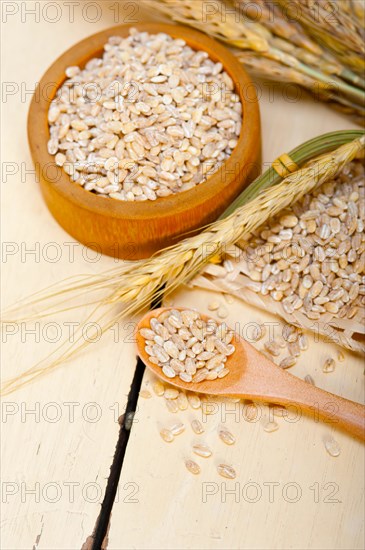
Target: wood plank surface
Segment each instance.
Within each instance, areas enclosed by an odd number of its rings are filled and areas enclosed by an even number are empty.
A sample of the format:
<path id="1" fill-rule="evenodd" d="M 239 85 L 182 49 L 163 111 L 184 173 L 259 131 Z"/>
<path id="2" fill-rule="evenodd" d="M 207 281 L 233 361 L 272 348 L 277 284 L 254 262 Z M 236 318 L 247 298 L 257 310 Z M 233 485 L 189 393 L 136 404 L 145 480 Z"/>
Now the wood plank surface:
<path id="1" fill-rule="evenodd" d="M 265 432 L 263 426 L 268 419 L 273 419 L 272 412 L 264 405 L 258 405 L 257 419 L 250 423 L 246 417 L 247 407 L 241 404 L 218 401 L 212 397 L 198 410 L 191 409 L 170 414 L 162 398 L 154 395 L 151 399 L 140 399 L 137 420 L 133 427 L 120 484 L 121 489 L 129 483 L 135 484 L 134 500 L 118 500 L 113 509 L 108 548 L 114 550 L 133 548 L 252 549 L 343 549 L 363 547 L 363 483 L 364 457 L 363 444 L 338 431 L 330 424 L 319 423 L 290 409 L 287 418 L 274 418 L 280 428 L 272 433 Z M 310 373 L 317 386 L 351 399 L 361 401 L 364 395 L 363 359 L 345 351 L 345 362 L 337 362 L 337 345 L 315 341 L 310 335 L 310 345 L 290 372 L 302 378 Z M 276 335 L 281 333 L 282 327 L 274 316 L 260 312 L 236 299 L 229 306 L 228 325 L 234 326 L 238 323 L 243 332 L 246 323 L 261 322 Z M 199 308 L 201 312 L 212 315 L 206 306 L 215 299 L 227 307 L 221 294 L 189 289 L 174 296 L 175 305 Z M 168 445 L 159 437 L 161 427 L 170 427 L 177 422 L 184 422 L 187 430 Z M 332 434 L 341 447 L 341 454 L 337 458 L 327 455 L 322 438 Z M 213 450 L 213 456 L 206 460 L 192 454 L 192 445 L 200 442 L 206 444 Z M 219 463 L 227 463 L 235 468 L 237 475 L 235 480 L 224 479 L 217 474 L 216 468 Z M 217 432 L 220 427 L 227 428 L 236 438 L 235 445 L 228 447 L 219 440 Z M 194 459 L 201 467 L 201 475 L 193 476 L 184 467 L 184 458 Z M 324 374 L 321 367 L 328 356 L 335 358 L 337 364 L 334 373 Z M 195 436 L 189 424 L 193 418 L 200 419 L 205 429 L 205 434 Z M 151 391 L 151 377 L 147 372 L 143 388 Z"/>
<path id="2" fill-rule="evenodd" d="M 53 549 L 79 549 L 93 530 L 99 512 L 118 435 L 118 418 L 123 412 L 135 365 L 135 352 L 133 344 L 127 343 L 129 331 L 121 326 L 100 342 L 91 345 L 89 350 L 51 375 L 3 399 L 1 424 L 2 454 L 2 499 L 1 548 L 11 550 L 22 550 L 26 548 Z M 113 259 L 98 255 L 76 242 L 57 225 L 44 204 L 34 174 L 27 142 L 26 125 L 29 103 L 37 82 L 48 67 L 62 52 L 83 38 L 128 18 L 128 11 L 113 12 L 114 2 L 75 3 L 73 8 L 66 2 L 58 2 L 58 9 L 43 6 L 50 3 L 26 1 L 2 3 L 2 77 L 3 83 L 2 118 L 2 269 L 2 308 L 57 281 L 73 275 L 97 273 L 116 266 Z M 15 334 L 5 333 L 2 337 L 2 378 L 6 379 L 30 367 L 56 348 L 58 344 L 69 336 L 86 315 L 86 308 L 28 326 L 36 334 L 27 333 L 24 326 L 14 327 Z"/>
<path id="3" fill-rule="evenodd" d="M 127 548 L 258 548 L 363 549 L 363 445 L 330 427 L 303 417 L 296 422 L 278 418 L 279 428 L 275 433 L 265 433 L 262 418 L 269 414 L 267 407 L 260 407 L 261 420 L 251 423 L 244 420 L 241 404 L 210 404 L 214 413 L 203 419 L 207 434 L 195 437 L 189 428 L 169 446 L 158 435 L 159 428 L 171 424 L 176 417 L 188 424 L 193 417 L 201 417 L 201 411 L 188 410 L 174 415 L 168 412 L 162 398 L 140 399 L 111 520 L 108 548 L 116 550 Z M 70 363 L 2 401 L 2 498 L 1 547 L 5 550 L 31 548 L 48 550 L 80 548 L 92 531 L 99 512 L 118 433 L 118 417 L 123 411 L 135 363 L 135 351 L 128 326 L 121 326 Z M 58 13 L 45 2 L 2 2 L 2 79 L 6 84 L 2 105 L 2 307 L 67 276 L 98 273 L 116 265 L 112 259 L 97 256 L 72 240 L 54 221 L 44 205 L 33 173 L 26 137 L 26 120 L 31 91 L 45 70 L 61 52 L 86 36 L 117 23 L 144 20 L 152 14 L 144 10 L 143 2 L 82 2 L 76 3 L 58 2 Z M 348 119 L 302 93 L 298 101 L 292 101 L 283 88 L 259 82 L 263 131 L 263 160 L 265 164 L 309 138 L 327 131 L 356 128 Z M 89 310 L 83 308 L 32 327 L 33 335 L 21 325 L 2 337 L 2 375 L 4 379 L 21 372 L 54 349 L 58 338 L 67 338 L 72 323 L 78 323 Z M 320 387 L 360 401 L 364 395 L 362 360 L 346 352 L 346 362 L 337 364 L 334 374 L 323 374 L 320 367 L 327 354 L 337 354 L 334 345 L 313 342 L 294 370 L 300 377 L 310 373 Z M 184 469 L 183 456 L 191 456 L 190 445 L 201 437 L 211 445 L 215 454 L 210 460 L 196 459 L 202 465 L 202 475 L 194 477 Z M 186 288 L 174 298 L 177 304 L 194 306 L 205 312 L 212 294 Z M 236 299 L 230 306 L 229 322 L 269 319 Z M 217 438 L 216 429 L 223 422 L 236 435 L 237 443 L 227 448 Z M 338 458 L 327 455 L 321 438 L 331 432 L 342 447 Z M 229 462 L 238 470 L 234 481 L 217 477 L 216 462 Z M 143 385 L 150 388 L 151 378 L 146 374 Z"/>

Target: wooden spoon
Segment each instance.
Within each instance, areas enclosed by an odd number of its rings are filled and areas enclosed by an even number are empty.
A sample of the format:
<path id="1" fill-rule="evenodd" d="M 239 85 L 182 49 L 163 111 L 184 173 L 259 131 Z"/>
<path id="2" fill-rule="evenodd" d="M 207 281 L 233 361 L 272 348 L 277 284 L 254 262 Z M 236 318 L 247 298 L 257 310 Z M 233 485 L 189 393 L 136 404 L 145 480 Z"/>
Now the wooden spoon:
<path id="1" fill-rule="evenodd" d="M 165 376 L 159 366 L 149 362 L 149 356 L 145 350 L 145 340 L 139 332 L 140 328 L 150 328 L 150 319 L 157 316 L 166 311 L 173 309 L 183 310 L 185 308 L 159 308 L 148 312 L 139 323 L 136 337 L 139 356 L 148 368 L 164 381 L 180 389 L 199 393 L 238 397 L 246 399 L 262 401 L 286 406 L 291 405 L 297 407 L 297 413 L 310 413 L 315 418 L 337 426 L 346 430 L 351 434 L 363 440 L 365 439 L 365 406 L 320 389 L 295 377 L 276 365 L 238 335 L 234 338 L 235 352 L 227 358 L 226 366 L 231 371 L 224 378 L 196 383 L 185 383 L 178 376 L 172 379 Z M 201 318 L 206 321 L 210 318 L 201 314 Z"/>

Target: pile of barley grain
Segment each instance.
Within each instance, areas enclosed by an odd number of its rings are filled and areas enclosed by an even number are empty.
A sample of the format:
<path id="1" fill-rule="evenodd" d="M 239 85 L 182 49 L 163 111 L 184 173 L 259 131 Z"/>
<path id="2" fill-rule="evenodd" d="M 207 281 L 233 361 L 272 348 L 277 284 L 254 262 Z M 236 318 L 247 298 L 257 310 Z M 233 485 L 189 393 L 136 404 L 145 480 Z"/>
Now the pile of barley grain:
<path id="1" fill-rule="evenodd" d="M 161 367 L 164 374 L 169 378 L 179 377 L 182 381 L 195 383 L 222 378 L 228 374 L 229 370 L 225 365 L 228 356 L 234 353 L 235 347 L 231 342 L 235 334 L 227 328 L 226 324 L 217 324 L 216 320 L 210 319 L 205 323 L 198 312 L 186 309 L 181 311 L 174 309 L 165 311 L 158 316 L 150 318 L 150 328 L 140 328 L 140 333 L 145 340 L 145 349 L 149 356 L 149 361 Z"/>
<path id="2" fill-rule="evenodd" d="M 325 184 L 293 205 L 291 209 L 281 213 L 255 232 L 244 247 L 245 261 L 238 264 L 240 268 L 252 281 L 246 285 L 249 289 L 281 303 L 285 313 L 292 314 L 298 310 L 312 320 L 326 320 L 332 314 L 342 318 L 352 319 L 365 304 L 365 236 L 364 232 L 365 218 L 365 188 L 364 167 L 361 162 L 355 161 L 346 166 L 336 179 Z"/>
<path id="3" fill-rule="evenodd" d="M 233 81 L 223 69 L 222 64 L 212 61 L 206 52 L 193 50 L 183 41 L 162 33 L 154 35 L 132 29 L 128 38 L 112 37 L 105 46 L 103 57 L 90 60 L 82 71 L 79 67 L 71 67 L 65 72 L 68 78 L 58 92 L 56 99 L 51 104 L 48 115 L 50 130 L 48 150 L 73 181 L 94 193 L 123 201 L 138 201 L 153 200 L 189 189 L 203 182 L 229 157 L 236 146 L 242 123 L 242 106 L 238 95 L 234 93 Z"/>

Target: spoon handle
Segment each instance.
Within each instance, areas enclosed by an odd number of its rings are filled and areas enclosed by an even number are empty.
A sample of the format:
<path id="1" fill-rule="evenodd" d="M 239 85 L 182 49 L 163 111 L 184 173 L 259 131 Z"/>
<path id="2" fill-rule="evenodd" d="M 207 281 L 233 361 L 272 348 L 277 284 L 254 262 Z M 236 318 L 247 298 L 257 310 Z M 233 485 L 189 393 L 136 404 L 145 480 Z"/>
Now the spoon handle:
<path id="1" fill-rule="evenodd" d="M 310 414 L 316 421 L 321 420 L 328 424 L 342 428 L 346 430 L 355 437 L 365 440 L 365 407 L 360 404 L 323 390 L 304 381 L 282 369 L 269 360 L 252 347 L 245 345 L 247 361 L 244 377 L 235 384 L 235 391 L 231 392 L 238 394 L 237 389 L 242 395 L 251 393 L 250 399 L 257 398 L 264 401 L 284 405 L 291 405 L 299 408 L 298 413 L 304 412 Z"/>
<path id="2" fill-rule="evenodd" d="M 365 440 L 365 407 L 360 404 L 328 392 L 297 379 L 298 383 L 292 384 L 290 389 L 287 393 L 287 397 L 281 400 L 289 404 L 298 406 L 304 412 L 310 413 L 314 417 L 315 421 L 321 420 L 330 425 L 337 426 L 347 431 L 355 437 Z"/>
<path id="3" fill-rule="evenodd" d="M 316 387 L 277 367 L 276 366 L 278 378 L 281 378 L 282 384 L 277 386 L 277 396 L 282 404 L 297 406 L 302 411 L 308 413 L 313 417 L 315 421 L 321 420 L 330 425 L 337 426 L 344 429 L 356 437 L 365 440 L 365 407 L 359 403 L 344 398 Z M 274 395 L 269 399 L 275 402 L 275 397 Z"/>

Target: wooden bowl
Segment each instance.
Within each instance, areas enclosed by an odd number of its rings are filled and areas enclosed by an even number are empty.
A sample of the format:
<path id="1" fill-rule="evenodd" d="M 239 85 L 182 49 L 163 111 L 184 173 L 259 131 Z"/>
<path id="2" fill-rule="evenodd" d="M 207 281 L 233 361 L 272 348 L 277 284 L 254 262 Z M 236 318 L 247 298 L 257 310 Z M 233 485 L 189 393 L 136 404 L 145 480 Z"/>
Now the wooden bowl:
<path id="1" fill-rule="evenodd" d="M 207 181 L 189 190 L 154 201 L 132 202 L 123 202 L 91 193 L 72 181 L 64 171 L 55 165 L 54 157 L 47 152 L 47 143 L 49 138 L 48 113 L 50 103 L 54 98 L 58 89 L 66 79 L 65 73 L 66 67 L 76 65 L 83 67 L 92 57 L 101 57 L 104 45 L 112 35 L 128 36 L 131 25 L 117 26 L 91 36 L 77 44 L 63 54 L 49 69 L 40 81 L 31 103 L 28 120 L 28 137 L 32 156 L 39 175 L 42 193 L 50 211 L 61 226 L 78 241 L 108 255 L 131 260 L 147 257 L 162 248 L 176 243 L 183 235 L 215 220 L 241 191 L 250 182 L 259 174 L 261 155 L 259 106 L 251 80 L 235 57 L 224 47 L 216 41 L 199 32 L 183 26 L 151 23 L 136 24 L 137 29 L 153 34 L 164 32 L 175 38 L 183 38 L 193 49 L 206 51 L 213 60 L 220 61 L 234 82 L 243 106 L 243 124 L 238 143 L 232 154 L 216 173 L 209 177 Z"/>

